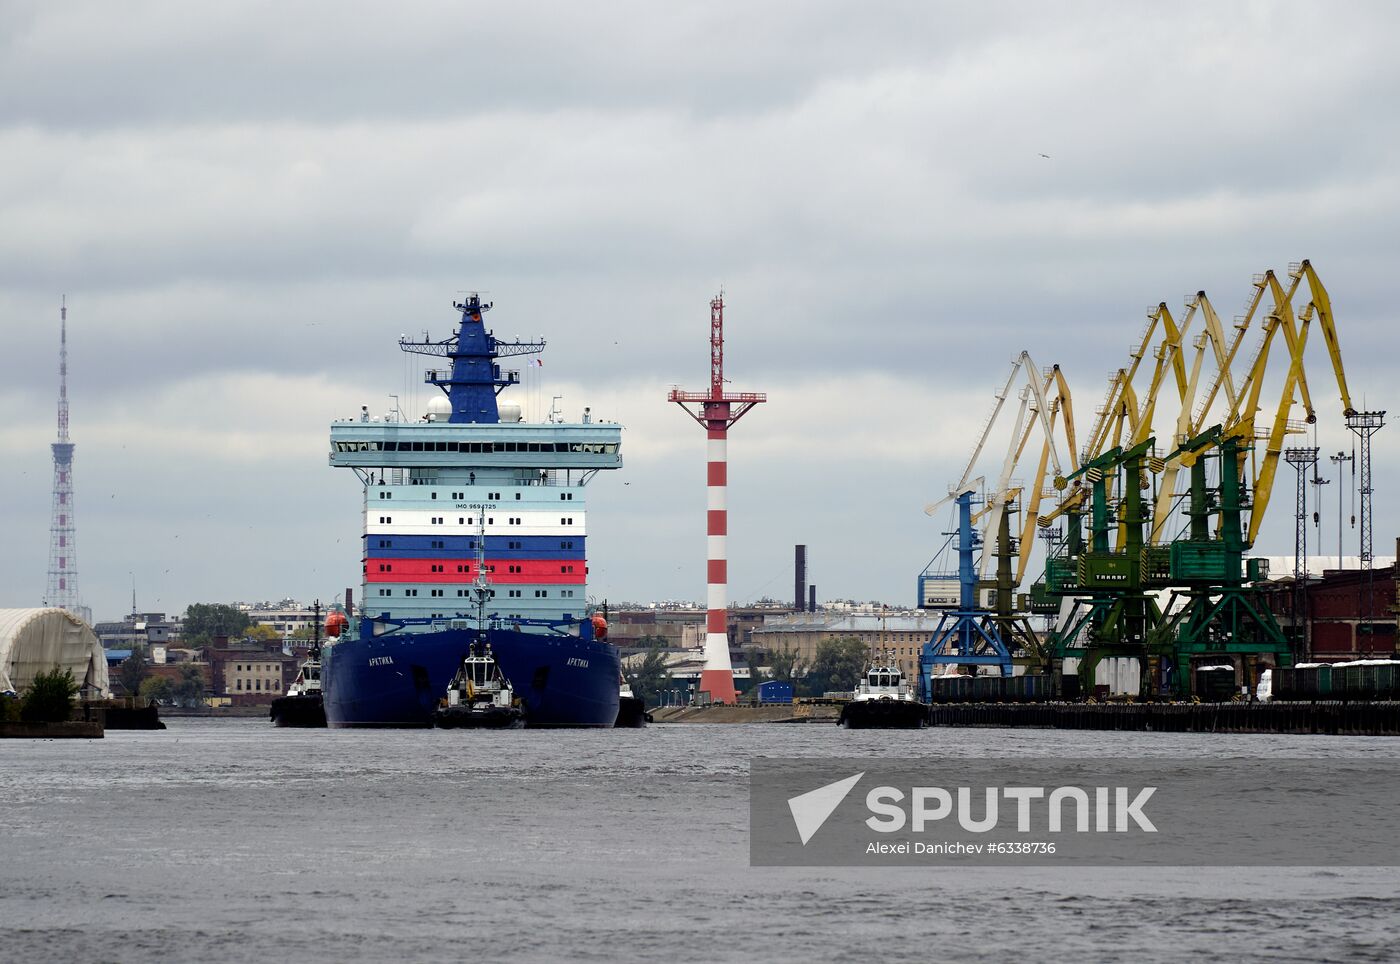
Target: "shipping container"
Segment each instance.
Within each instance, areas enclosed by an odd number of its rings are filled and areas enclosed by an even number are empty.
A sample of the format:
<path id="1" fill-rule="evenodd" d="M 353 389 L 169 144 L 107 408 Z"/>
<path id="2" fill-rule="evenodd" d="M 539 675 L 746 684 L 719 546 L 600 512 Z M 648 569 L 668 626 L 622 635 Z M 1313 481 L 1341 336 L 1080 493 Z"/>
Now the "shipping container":
<path id="1" fill-rule="evenodd" d="M 757 699 L 759 704 L 791 704 L 793 700 L 793 688 L 790 682 L 774 680 L 769 680 L 757 684 Z"/>
<path id="2" fill-rule="evenodd" d="M 1273 670 L 1272 699 L 1278 701 L 1340 700 L 1400 700 L 1400 672 L 1396 672 L 1400 662 L 1393 660 L 1360 660 L 1351 662 L 1331 664 L 1312 664 Z"/>

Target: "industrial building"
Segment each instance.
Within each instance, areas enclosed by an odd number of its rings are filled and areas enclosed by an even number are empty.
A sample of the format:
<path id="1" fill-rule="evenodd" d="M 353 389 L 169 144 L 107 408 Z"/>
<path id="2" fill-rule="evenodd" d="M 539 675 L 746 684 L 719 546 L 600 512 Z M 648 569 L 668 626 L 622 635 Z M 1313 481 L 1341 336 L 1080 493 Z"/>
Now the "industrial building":
<path id="1" fill-rule="evenodd" d="M 902 670 L 912 678 L 917 673 L 920 647 L 928 641 L 939 621 L 939 614 L 915 613 L 795 613 L 768 618 L 748 635 L 752 646 L 766 656 L 787 651 L 796 654 L 798 666 L 810 666 L 820 645 L 829 640 L 852 638 L 860 640 L 871 652 L 892 651 Z"/>
<path id="2" fill-rule="evenodd" d="M 1397 585 L 1400 571 L 1393 564 L 1377 569 L 1324 570 L 1320 576 L 1310 576 L 1301 582 L 1293 577 L 1271 581 L 1263 591 L 1268 605 L 1294 643 L 1301 661 L 1334 662 L 1358 659 L 1395 658 L 1400 638 L 1397 621 L 1400 617 L 1400 589 Z"/>

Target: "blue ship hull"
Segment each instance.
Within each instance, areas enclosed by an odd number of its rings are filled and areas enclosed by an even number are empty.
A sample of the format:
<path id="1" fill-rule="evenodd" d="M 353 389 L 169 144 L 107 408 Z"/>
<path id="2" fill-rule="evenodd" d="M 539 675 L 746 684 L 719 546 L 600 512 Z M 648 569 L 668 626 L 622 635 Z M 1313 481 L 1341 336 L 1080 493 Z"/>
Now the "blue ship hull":
<path id="1" fill-rule="evenodd" d="M 482 636 L 477 630 L 453 629 L 430 632 L 396 632 L 376 637 L 338 640 L 326 647 L 323 659 L 323 693 L 327 722 L 330 727 L 424 727 L 433 725 L 433 714 L 470 645 Z M 575 635 L 534 633 L 494 628 L 485 633 L 500 668 L 524 706 L 528 727 L 613 727 L 618 717 L 620 659 L 618 650 L 608 643 Z"/>

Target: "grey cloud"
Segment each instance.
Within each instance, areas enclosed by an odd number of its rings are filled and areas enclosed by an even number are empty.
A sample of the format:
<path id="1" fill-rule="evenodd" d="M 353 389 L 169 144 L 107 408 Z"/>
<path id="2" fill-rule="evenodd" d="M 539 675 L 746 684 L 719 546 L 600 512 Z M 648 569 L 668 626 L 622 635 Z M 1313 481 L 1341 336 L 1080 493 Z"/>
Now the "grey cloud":
<path id="1" fill-rule="evenodd" d="M 605 102 L 627 108 L 662 106 L 705 113 L 755 110 L 797 99 L 815 83 L 893 60 L 917 60 L 1008 24 L 993 11 L 973 15 L 914 3 L 885 4 L 876 10 L 850 3 L 809 3 L 795 10 L 735 3 L 661 7 L 641 2 L 600 4 L 524 3 L 509 7 L 438 2 L 383 4 L 330 2 L 214 4 L 149 3 L 50 5 L 34 2 L 10 6 L 0 87 L 13 93 L 0 102 L 0 116 L 14 122 L 89 128 L 127 123 L 188 124 L 213 116 L 249 120 L 313 118 L 347 120 L 445 116 L 465 111 Z"/>
<path id="2" fill-rule="evenodd" d="M 0 7 L 0 315 L 4 396 L 14 420 L 51 427 L 58 294 L 70 294 L 81 537 L 94 591 L 133 564 L 152 568 L 161 558 L 132 543 L 132 529 L 233 538 L 201 514 L 199 500 L 260 519 L 268 539 L 329 548 L 354 518 L 353 497 L 310 442 L 299 441 L 268 478 L 228 478 L 229 468 L 162 446 L 121 455 L 84 432 L 97 412 L 121 405 L 164 427 L 162 384 L 186 387 L 187 420 L 231 433 L 248 414 L 205 389 L 231 373 L 271 372 L 288 378 L 266 388 L 287 411 L 304 405 L 306 379 L 329 378 L 375 407 L 414 378 L 393 344 L 400 332 L 448 333 L 457 290 L 489 289 L 499 334 L 547 338 L 546 375 L 589 390 L 627 384 L 660 407 L 666 385 L 705 382 L 707 299 L 726 287 L 730 378 L 814 414 L 797 429 L 820 444 L 823 411 L 862 409 L 930 448 L 923 472 L 879 455 L 847 450 L 795 466 L 764 452 L 762 414 L 736 442 L 735 526 L 735 587 L 784 567 L 797 533 L 833 558 L 882 551 L 855 594 L 898 596 L 929 541 L 918 508 L 956 471 L 970 441 L 944 411 L 913 411 L 907 398 L 855 398 L 851 380 L 871 371 L 949 390 L 979 416 L 1016 350 L 1066 367 L 1084 420 L 1142 326 L 1144 307 L 1206 288 L 1226 319 L 1244 302 L 1251 273 L 1309 256 L 1332 289 L 1354 391 L 1377 400 L 1394 380 L 1391 285 L 1400 199 L 1391 95 L 1399 68 L 1387 47 L 1400 19 L 1387 5 L 1179 7 L 888 4 L 714 5 L 678 10 L 652 4 L 485 6 L 453 4 L 34 4 Z M 697 437 L 694 478 L 630 452 L 627 485 L 599 480 L 597 531 L 685 532 L 702 492 Z M 19 457 L 25 480 L 0 507 L 0 523 L 28 548 L 0 560 L 0 578 L 18 587 L 42 570 L 49 466 L 44 442 Z M 682 595 L 696 574 L 682 567 L 669 582 L 599 539 L 599 572 L 625 595 Z M 325 590 L 297 576 L 323 559 L 302 554 L 266 568 L 263 579 L 302 593 Z M 188 602 L 257 557 L 240 542 L 208 581 L 168 590 Z M 815 375 L 830 387 L 816 398 L 791 394 Z M 159 478 L 160 482 L 101 491 L 100 480 Z M 856 505 L 878 492 L 878 518 L 862 519 Z M 1318 388 L 1319 412 L 1336 421 L 1331 393 Z M 759 495 L 793 491 L 780 513 Z M 294 507 L 269 494 L 294 485 Z M 354 551 L 328 566 L 354 571 Z"/>

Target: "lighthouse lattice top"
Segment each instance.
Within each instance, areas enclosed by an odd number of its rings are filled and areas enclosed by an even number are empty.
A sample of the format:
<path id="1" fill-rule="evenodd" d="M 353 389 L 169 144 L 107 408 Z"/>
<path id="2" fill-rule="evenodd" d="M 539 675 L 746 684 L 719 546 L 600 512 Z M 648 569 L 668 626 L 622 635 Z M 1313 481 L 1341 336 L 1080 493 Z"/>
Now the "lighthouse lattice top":
<path id="1" fill-rule="evenodd" d="M 680 405 L 705 428 L 726 428 L 735 422 L 754 405 L 766 401 L 766 393 L 728 393 L 724 391 L 723 356 L 723 293 L 711 300 L 711 357 L 710 388 L 708 392 L 688 392 L 672 388 L 667 399 Z M 703 403 L 700 412 L 691 411 L 684 403 Z M 726 403 L 724 407 L 706 403 Z M 737 408 L 729 409 L 729 404 L 735 404 Z M 710 422 L 723 422 L 722 426 Z"/>

